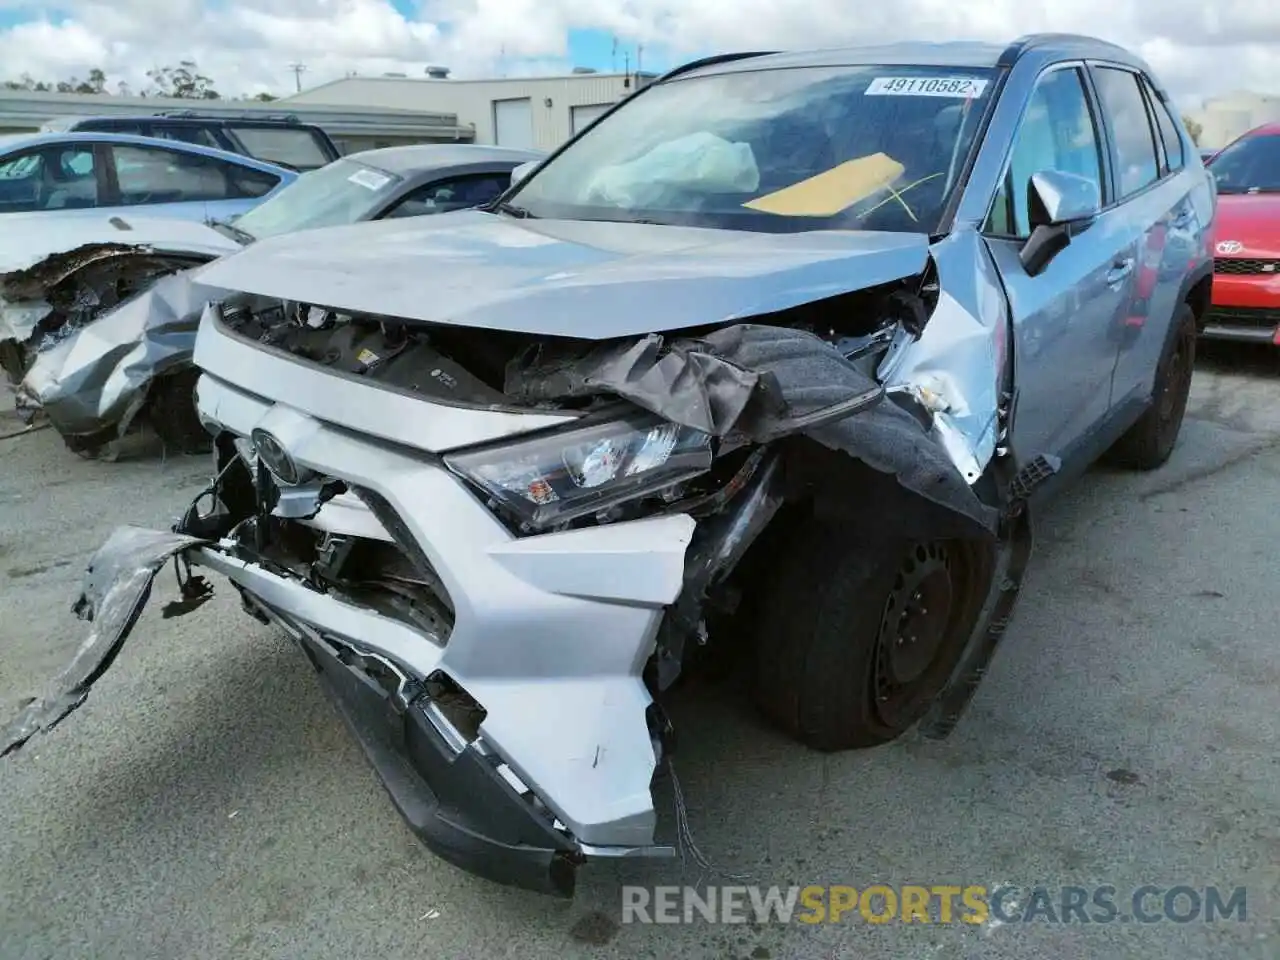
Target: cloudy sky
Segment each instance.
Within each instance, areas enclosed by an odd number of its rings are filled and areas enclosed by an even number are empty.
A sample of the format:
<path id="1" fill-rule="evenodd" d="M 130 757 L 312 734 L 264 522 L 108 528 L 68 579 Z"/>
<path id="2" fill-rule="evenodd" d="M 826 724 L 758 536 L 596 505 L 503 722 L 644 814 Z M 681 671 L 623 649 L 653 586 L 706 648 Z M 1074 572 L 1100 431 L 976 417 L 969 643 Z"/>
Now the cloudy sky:
<path id="1" fill-rule="evenodd" d="M 1280 4 L 1246 0 L 911 0 L 868 4 L 845 0 L 0 0 L 0 81 L 23 75 L 54 82 L 103 68 L 113 88 L 121 80 L 139 90 L 149 68 L 193 59 L 224 94 L 291 91 L 295 82 L 290 63 L 307 64 L 301 81 L 308 86 L 352 72 L 369 75 L 396 71 L 420 76 L 426 63 L 448 64 L 457 77 L 561 72 L 573 65 L 623 69 L 627 56 L 654 70 L 709 51 L 810 46 L 922 37 L 1006 40 L 1026 32 L 1049 30 L 1092 33 L 1135 48 L 1148 59 L 1188 109 L 1205 96 L 1240 89 L 1280 93 Z"/>

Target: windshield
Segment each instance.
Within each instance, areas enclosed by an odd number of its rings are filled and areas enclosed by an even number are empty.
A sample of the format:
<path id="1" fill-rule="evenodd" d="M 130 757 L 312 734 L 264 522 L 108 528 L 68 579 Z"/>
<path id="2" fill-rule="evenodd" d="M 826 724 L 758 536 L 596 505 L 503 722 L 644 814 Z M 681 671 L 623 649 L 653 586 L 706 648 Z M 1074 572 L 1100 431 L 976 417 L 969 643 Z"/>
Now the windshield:
<path id="1" fill-rule="evenodd" d="M 821 229 L 855 229 L 934 232 L 966 159 L 993 86 L 992 70 L 898 66 L 778 69 L 675 79 L 650 88 L 582 135 L 507 198 L 507 210 L 535 217 L 649 222 L 775 232 Z"/>
<path id="2" fill-rule="evenodd" d="M 1237 141 L 1213 157 L 1208 166 L 1216 181 L 1218 192 L 1222 194 L 1265 193 L 1280 192 L 1280 134 L 1251 137 Z"/>
<path id="3" fill-rule="evenodd" d="M 235 227 L 257 239 L 305 229 L 348 224 L 370 218 L 383 208 L 402 178 L 345 158 L 320 169 L 303 174 L 297 180 L 235 220 Z"/>

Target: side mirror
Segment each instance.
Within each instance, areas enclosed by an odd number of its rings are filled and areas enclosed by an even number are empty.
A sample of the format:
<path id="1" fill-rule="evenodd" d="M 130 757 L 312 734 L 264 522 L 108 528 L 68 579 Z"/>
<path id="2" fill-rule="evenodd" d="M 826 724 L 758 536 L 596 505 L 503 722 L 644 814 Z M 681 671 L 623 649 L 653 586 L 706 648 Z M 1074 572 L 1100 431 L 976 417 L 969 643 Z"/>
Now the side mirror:
<path id="1" fill-rule="evenodd" d="M 1059 171 L 1047 170 L 1032 174 L 1028 186 L 1028 196 L 1031 227 L 1046 226 L 1061 226 L 1089 219 L 1097 215 L 1101 207 L 1101 197 L 1098 185 L 1093 181 L 1077 175 Z"/>
<path id="2" fill-rule="evenodd" d="M 1020 252 L 1020 261 L 1028 274 L 1035 275 L 1043 271 L 1050 261 L 1070 243 L 1073 228 L 1084 224 L 1098 214 L 1101 208 L 1101 196 L 1098 184 L 1084 177 L 1062 171 L 1044 170 L 1033 174 L 1028 181 L 1028 212 L 1032 232 Z"/>
<path id="3" fill-rule="evenodd" d="M 533 169 L 538 166 L 539 161 L 528 161 L 513 168 L 510 175 L 510 185 L 514 187 L 516 185 L 526 178 Z"/>

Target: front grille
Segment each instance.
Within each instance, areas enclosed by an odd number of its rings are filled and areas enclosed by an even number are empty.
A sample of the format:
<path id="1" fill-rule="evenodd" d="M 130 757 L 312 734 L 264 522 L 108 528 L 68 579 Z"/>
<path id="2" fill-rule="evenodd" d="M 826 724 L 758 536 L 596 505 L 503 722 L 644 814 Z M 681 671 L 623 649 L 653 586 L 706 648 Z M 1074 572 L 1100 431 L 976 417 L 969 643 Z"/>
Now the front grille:
<path id="1" fill-rule="evenodd" d="M 1246 275 L 1275 274 L 1280 272 L 1280 260 L 1271 259 L 1225 258 L 1215 258 L 1214 263 L 1214 273 L 1225 275 Z"/>
<path id="2" fill-rule="evenodd" d="M 1230 327 L 1241 327 L 1257 329 L 1273 329 L 1280 325 L 1280 309 L 1270 308 L 1257 308 L 1223 307 L 1214 306 L 1208 311 L 1205 319 L 1207 324 Z"/>

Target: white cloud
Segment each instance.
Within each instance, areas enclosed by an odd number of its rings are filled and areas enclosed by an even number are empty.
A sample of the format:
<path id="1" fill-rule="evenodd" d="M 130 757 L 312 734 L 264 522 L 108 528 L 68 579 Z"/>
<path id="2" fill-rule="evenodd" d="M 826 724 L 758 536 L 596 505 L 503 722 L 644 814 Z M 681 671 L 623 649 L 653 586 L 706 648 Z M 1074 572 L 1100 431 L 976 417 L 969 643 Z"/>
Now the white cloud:
<path id="1" fill-rule="evenodd" d="M 418 0 L 408 17 L 385 0 L 56 0 L 56 16 L 46 0 L 0 0 L 0 9 L 23 21 L 0 30 L 0 80 L 27 74 L 56 82 L 101 67 L 112 80 L 143 88 L 149 68 L 191 59 L 228 94 L 289 90 L 291 61 L 307 63 L 306 82 L 316 83 L 354 71 L 367 75 L 395 71 L 418 75 L 428 63 L 446 63 L 459 76 L 487 75 L 502 61 L 509 72 L 541 72 L 568 67 L 567 32 L 572 28 L 601 28 L 678 55 L 711 49 L 798 47 L 919 38 L 969 38 L 1004 40 L 1032 31 L 1088 32 L 1124 44 L 1143 55 L 1188 107 L 1201 97 L 1236 89 L 1280 92 L 1274 65 L 1280 52 L 1280 6 L 1246 0 L 968 0 L 902 0 L 867 5 L 846 0 Z"/>

